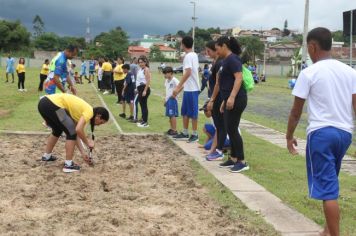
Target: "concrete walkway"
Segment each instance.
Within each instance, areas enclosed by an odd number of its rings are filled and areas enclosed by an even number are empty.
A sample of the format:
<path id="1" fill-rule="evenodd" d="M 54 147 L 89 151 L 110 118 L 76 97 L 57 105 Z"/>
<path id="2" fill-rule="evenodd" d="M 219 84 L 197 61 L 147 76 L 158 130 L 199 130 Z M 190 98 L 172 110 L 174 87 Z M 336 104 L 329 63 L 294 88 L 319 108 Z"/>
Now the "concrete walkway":
<path id="1" fill-rule="evenodd" d="M 285 134 L 270 128 L 265 127 L 261 125 L 245 120 L 241 120 L 240 128 L 253 135 L 259 138 L 269 142 L 282 148 L 286 148 L 286 143 Z M 351 175 L 356 175 L 356 159 L 349 156 L 345 156 L 342 165 L 341 170 Z M 300 155 L 305 156 L 306 150 L 306 141 L 301 139 L 297 139 L 298 145 L 298 151 Z"/>
<path id="2" fill-rule="evenodd" d="M 208 162 L 203 158 L 204 154 L 202 149 L 196 144 L 189 144 L 184 141 L 174 141 L 179 147 L 203 166 L 208 171 L 212 174 L 238 198 L 250 209 L 260 213 L 266 221 L 272 225 L 278 231 L 283 235 L 290 236 L 298 236 L 296 235 L 311 236 L 318 235 L 322 228 L 318 225 L 300 213 L 285 204 L 277 197 L 268 191 L 263 187 L 246 176 L 242 174 L 231 173 L 224 169 L 218 167 L 218 162 Z"/>

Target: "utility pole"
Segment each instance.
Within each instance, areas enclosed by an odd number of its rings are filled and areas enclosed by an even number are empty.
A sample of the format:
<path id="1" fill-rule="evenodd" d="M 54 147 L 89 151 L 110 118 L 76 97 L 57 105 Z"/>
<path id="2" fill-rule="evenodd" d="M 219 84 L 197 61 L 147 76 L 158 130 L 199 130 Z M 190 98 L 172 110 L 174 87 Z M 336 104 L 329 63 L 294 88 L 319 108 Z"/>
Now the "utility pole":
<path id="1" fill-rule="evenodd" d="M 85 39 L 86 43 L 90 43 L 91 39 L 90 26 L 90 19 L 91 18 L 87 17 L 86 24 L 87 22 L 86 33 Z"/>
<path id="2" fill-rule="evenodd" d="M 304 61 L 306 62 L 308 52 L 307 51 L 307 41 L 308 27 L 309 9 L 309 0 L 305 0 L 305 8 L 304 25 L 303 39 L 302 52 L 302 61 Z"/>
<path id="3" fill-rule="evenodd" d="M 195 27 L 197 18 L 196 15 L 196 2 L 194 1 L 189 2 L 192 4 L 193 4 L 193 18 L 192 16 L 193 24 L 192 33 L 193 43 L 193 47 L 192 49 L 194 53 L 195 36 Z"/>

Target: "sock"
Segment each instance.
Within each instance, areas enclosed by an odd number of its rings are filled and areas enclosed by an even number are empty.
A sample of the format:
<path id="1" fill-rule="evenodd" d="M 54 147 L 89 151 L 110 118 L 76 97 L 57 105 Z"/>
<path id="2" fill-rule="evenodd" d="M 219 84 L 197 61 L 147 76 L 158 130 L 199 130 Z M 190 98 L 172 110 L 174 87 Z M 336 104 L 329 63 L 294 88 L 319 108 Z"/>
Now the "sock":
<path id="1" fill-rule="evenodd" d="M 72 166 L 73 162 L 72 160 L 65 160 L 65 165 L 68 166 Z"/>
<path id="2" fill-rule="evenodd" d="M 222 151 L 218 149 L 216 149 L 216 153 L 217 152 L 220 154 L 222 154 Z"/>
<path id="3" fill-rule="evenodd" d="M 186 135 L 190 134 L 188 133 L 188 129 L 183 129 L 182 133 L 185 135 Z"/>
<path id="4" fill-rule="evenodd" d="M 52 153 L 44 153 L 43 156 L 45 160 L 49 160 L 52 155 Z"/>
<path id="5" fill-rule="evenodd" d="M 197 130 L 193 130 L 192 133 L 192 135 L 197 136 L 198 136 L 198 134 Z"/>

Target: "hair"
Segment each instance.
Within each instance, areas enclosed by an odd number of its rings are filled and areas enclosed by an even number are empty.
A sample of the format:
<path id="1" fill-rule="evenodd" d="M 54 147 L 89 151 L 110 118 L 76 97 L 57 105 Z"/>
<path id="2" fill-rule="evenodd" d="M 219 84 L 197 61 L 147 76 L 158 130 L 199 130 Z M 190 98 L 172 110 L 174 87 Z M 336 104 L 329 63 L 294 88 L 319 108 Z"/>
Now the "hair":
<path id="1" fill-rule="evenodd" d="M 21 59 L 23 62 L 22 64 L 25 64 L 25 59 L 22 57 L 20 57 L 19 60 L 19 64 L 21 64 Z"/>
<path id="2" fill-rule="evenodd" d="M 315 28 L 308 33 L 307 37 L 307 41 L 308 43 L 312 40 L 316 41 L 322 50 L 326 51 L 330 51 L 331 50 L 332 42 L 332 37 L 331 33 L 327 28 L 319 27 L 317 28 Z"/>
<path id="3" fill-rule="evenodd" d="M 105 62 L 108 62 L 109 60 L 106 56 L 104 59 Z"/>
<path id="4" fill-rule="evenodd" d="M 101 68 L 103 63 L 102 61 L 98 61 L 100 62 L 98 63 Z"/>
<path id="5" fill-rule="evenodd" d="M 217 40 L 216 45 L 223 46 L 225 44 L 231 51 L 233 53 L 237 55 L 239 55 L 243 52 L 242 51 L 241 47 L 238 41 L 233 37 L 222 36 Z"/>
<path id="6" fill-rule="evenodd" d="M 182 40 L 182 44 L 187 48 L 189 49 L 193 47 L 193 38 L 190 36 L 185 36 Z"/>
<path id="7" fill-rule="evenodd" d="M 134 57 L 131 59 L 131 63 L 135 63 L 133 62 L 138 58 Z"/>
<path id="8" fill-rule="evenodd" d="M 149 67 L 149 61 L 147 57 L 143 55 L 138 58 L 138 62 L 140 62 L 141 59 L 144 63 L 145 61 L 146 66 Z"/>
<path id="9" fill-rule="evenodd" d="M 78 72 L 76 71 L 73 73 L 78 74 Z"/>
<path id="10" fill-rule="evenodd" d="M 206 43 L 205 47 L 210 49 L 214 51 L 216 51 L 216 46 L 215 48 L 216 41 L 208 41 L 210 42 Z"/>
<path id="11" fill-rule="evenodd" d="M 49 63 L 49 59 L 45 59 L 44 63 L 47 64 L 45 63 Z"/>
<path id="12" fill-rule="evenodd" d="M 66 51 L 67 50 L 71 52 L 79 51 L 78 46 L 70 44 L 66 47 Z"/>
<path id="13" fill-rule="evenodd" d="M 124 64 L 122 67 L 122 69 L 125 69 L 130 70 L 130 65 L 128 64 Z"/>
<path id="14" fill-rule="evenodd" d="M 118 59 L 120 59 L 124 65 L 125 61 L 124 58 L 122 56 L 118 56 Z"/>
<path id="15" fill-rule="evenodd" d="M 95 117 L 98 115 L 100 115 L 100 118 L 103 120 L 108 121 L 109 119 L 109 113 L 107 109 L 103 107 L 96 107 L 92 109 L 94 114 L 90 121 L 91 130 L 92 134 L 92 138 L 94 139 L 94 133 L 93 135 L 95 123 Z"/>
<path id="16" fill-rule="evenodd" d="M 209 67 L 208 63 L 207 65 L 206 63 L 204 66 L 204 69 L 208 69 Z"/>
<path id="17" fill-rule="evenodd" d="M 71 64 L 73 68 L 77 67 L 75 66 L 77 65 L 73 63 Z"/>
<path id="18" fill-rule="evenodd" d="M 165 69 L 164 67 L 163 74 L 172 73 L 173 73 L 173 68 L 169 66 L 168 65 Z"/>

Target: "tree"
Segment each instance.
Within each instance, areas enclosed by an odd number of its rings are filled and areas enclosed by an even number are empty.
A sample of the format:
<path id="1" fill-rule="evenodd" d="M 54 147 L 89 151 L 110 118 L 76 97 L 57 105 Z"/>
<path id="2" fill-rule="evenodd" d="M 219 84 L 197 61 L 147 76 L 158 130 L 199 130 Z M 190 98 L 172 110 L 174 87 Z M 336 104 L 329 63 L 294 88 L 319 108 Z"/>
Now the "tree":
<path id="1" fill-rule="evenodd" d="M 30 35 L 31 35 L 27 30 L 20 22 L 21 21 L 12 21 L 0 20 L 0 49 L 6 52 L 15 51 L 23 49 L 26 49 L 30 44 Z"/>
<path id="2" fill-rule="evenodd" d="M 251 37 L 243 37 L 239 38 L 239 42 L 240 42 L 243 49 L 243 54 L 244 58 L 248 58 L 254 62 L 255 64 L 256 60 L 256 57 L 262 57 L 264 49 L 264 45 L 260 40 L 258 37 L 253 36 Z"/>
<path id="3" fill-rule="evenodd" d="M 54 33 L 43 33 L 34 40 L 34 44 L 35 48 L 47 51 L 55 51 L 59 50 L 59 36 Z"/>
<path id="4" fill-rule="evenodd" d="M 101 52 L 107 57 L 112 58 L 116 58 L 120 55 L 122 56 L 126 56 L 129 43 L 127 33 L 120 28 L 122 27 L 116 27 L 116 28 L 108 32 L 104 32 L 95 37 L 94 42 L 95 46 L 100 48 L 100 52 Z M 90 47 L 91 50 L 94 47 Z"/>
<path id="5" fill-rule="evenodd" d="M 186 34 L 183 30 L 179 30 L 176 34 L 177 35 L 181 37 L 187 36 L 186 35 Z"/>
<path id="6" fill-rule="evenodd" d="M 284 23 L 283 36 L 286 37 L 284 36 L 289 36 L 290 34 L 290 30 L 288 30 L 288 22 L 286 19 Z"/>
<path id="7" fill-rule="evenodd" d="M 163 54 L 160 50 L 158 46 L 156 45 L 152 45 L 150 48 L 149 59 L 152 61 L 161 61 L 165 60 L 165 58 Z"/>
<path id="8" fill-rule="evenodd" d="M 34 36 L 35 38 L 41 36 L 44 32 L 44 23 L 40 16 L 38 15 L 37 14 L 34 18 L 32 24 L 33 22 Z"/>
<path id="9" fill-rule="evenodd" d="M 63 50 L 69 45 L 74 45 L 78 46 L 79 49 L 86 49 L 87 45 L 86 46 L 85 38 L 83 37 L 72 37 L 64 36 L 66 37 L 62 37 L 58 38 L 58 48 L 59 50 Z"/>

